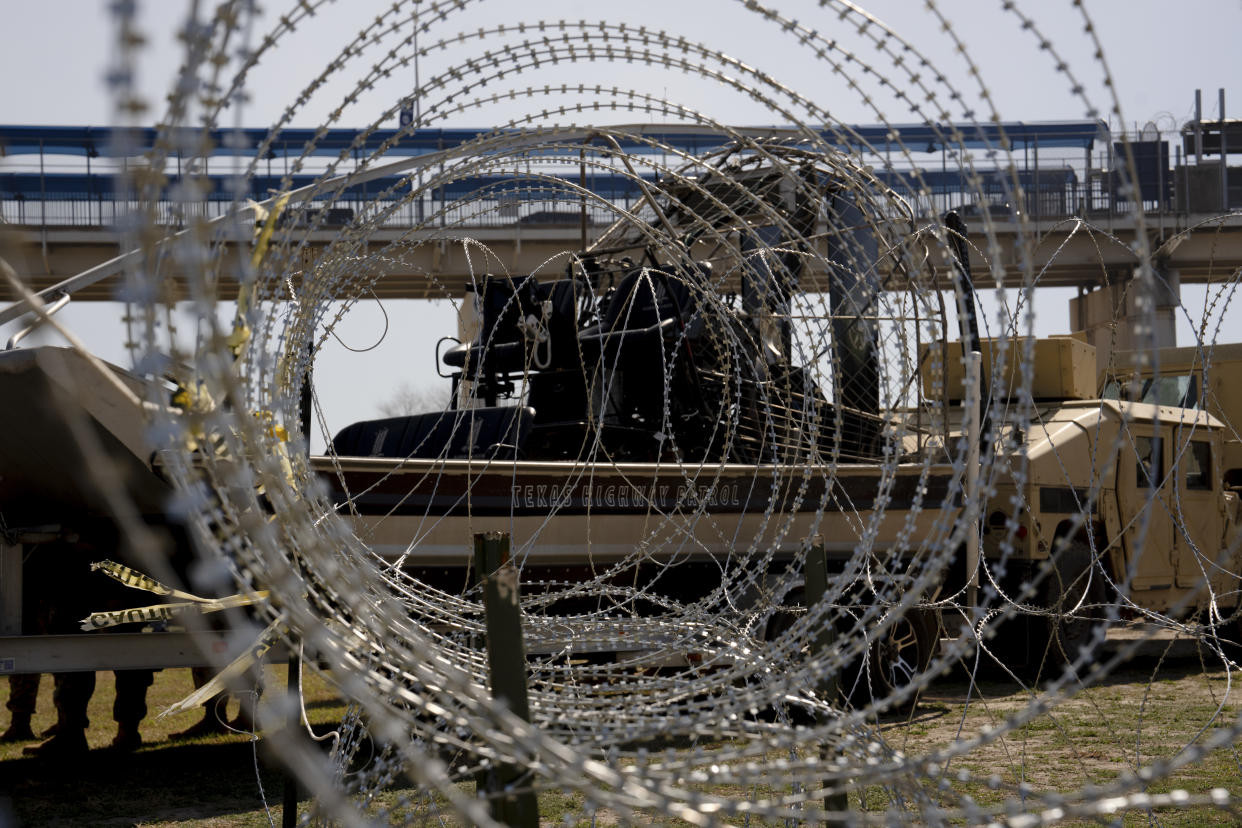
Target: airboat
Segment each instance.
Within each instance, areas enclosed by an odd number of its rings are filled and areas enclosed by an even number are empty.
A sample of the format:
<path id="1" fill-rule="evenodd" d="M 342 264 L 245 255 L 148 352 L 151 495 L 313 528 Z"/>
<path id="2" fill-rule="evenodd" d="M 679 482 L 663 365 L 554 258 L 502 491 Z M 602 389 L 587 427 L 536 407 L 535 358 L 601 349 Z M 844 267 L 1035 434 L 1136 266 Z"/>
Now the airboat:
<path id="1" fill-rule="evenodd" d="M 335 511 L 374 554 L 430 585 L 456 594 L 469 585 L 472 537 L 493 530 L 508 534 L 525 583 L 568 584 L 587 579 L 644 583 L 646 600 L 695 601 L 731 579 L 771 623 L 775 608 L 800 601 L 800 555 L 816 545 L 851 584 L 839 595 L 899 596 L 955 529 L 963 476 L 949 462 L 947 418 L 921 403 L 894 404 L 919 393 L 919 368 L 909 360 L 924 324 L 943 340 L 943 312 L 897 319 L 883 298 L 890 279 L 909 284 L 928 260 L 900 198 L 867 173 L 821 153 L 751 142 L 718 151 L 661 181 L 640 178 L 644 203 L 570 258 L 557 274 L 483 275 L 468 286 L 469 335 L 441 339 L 435 360 L 452 393 L 448 409 L 349 424 L 308 464 Z M 139 507 L 162 521 L 162 470 L 135 409 L 152 406 L 151 380 L 71 350 L 46 347 L 0 353 L 0 378 L 49 410 L 82 409 L 130 488 L 144 492 Z M 82 468 L 92 457 L 56 458 L 82 435 L 50 416 L 4 429 L 0 457 L 21 479 L 4 481 L 3 499 L 107 512 L 99 492 L 66 493 L 63 468 Z M 932 614 L 907 613 L 892 634 L 914 642 L 925 665 L 938 633 Z M 894 355 L 903 365 L 891 372 L 883 362 Z"/>
<path id="2" fill-rule="evenodd" d="M 506 531 L 529 574 L 566 579 L 628 560 L 659 569 L 678 564 L 669 589 L 692 594 L 719 580 L 721 570 L 765 556 L 786 564 L 814 540 L 842 567 L 864 545 L 875 560 L 907 560 L 952 524 L 941 510 L 960 507 L 961 476 L 947 464 L 944 435 L 926 427 L 937 417 L 916 406 L 884 412 L 880 385 L 900 381 L 908 392 L 916 370 L 889 377 L 882 366 L 883 279 L 910 266 L 911 242 L 894 236 L 898 196 L 858 171 L 823 167 L 823 155 L 777 146 L 723 149 L 684 173 L 644 186 L 645 220 L 622 219 L 552 276 L 483 276 L 467 285 L 468 337 L 442 339 L 436 352 L 438 370 L 451 387 L 449 409 L 354 423 L 334 434 L 326 454 L 311 462 L 362 539 L 383 557 L 462 576 L 475 532 Z"/>

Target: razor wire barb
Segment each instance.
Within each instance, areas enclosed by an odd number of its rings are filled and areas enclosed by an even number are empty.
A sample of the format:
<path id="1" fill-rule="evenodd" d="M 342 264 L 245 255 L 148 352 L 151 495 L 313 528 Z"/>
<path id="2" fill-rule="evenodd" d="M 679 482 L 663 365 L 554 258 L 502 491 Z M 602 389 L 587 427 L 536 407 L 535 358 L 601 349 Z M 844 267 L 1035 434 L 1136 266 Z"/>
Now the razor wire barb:
<path id="1" fill-rule="evenodd" d="M 825 0 L 794 12 L 756 0 L 703 7 L 761 32 L 829 77 L 889 134 L 880 147 L 841 121 L 815 85 L 783 71 L 780 50 L 735 54 L 653 20 L 526 18 L 515 6 L 480 0 L 394 1 L 359 15 L 339 52 L 284 64 L 300 83 L 257 150 L 237 153 L 233 210 L 213 221 L 195 210 L 215 148 L 208 135 L 247 111 L 253 84 L 332 4 L 302 1 L 275 15 L 245 1 L 187 12 L 183 65 L 171 84 L 155 150 L 124 174 L 139 199 L 124 233 L 133 258 L 125 274 L 135 366 L 185 365 L 207 405 L 174 413 L 151 391 L 164 466 L 201 557 L 243 591 L 270 590 L 251 623 L 284 631 L 349 704 L 325 766 L 297 740 L 273 740 L 312 795 L 316 821 L 496 824 L 473 780 L 499 765 L 522 768 L 513 786 L 573 797 L 565 823 L 686 824 L 1043 824 L 1186 806 L 1237 807 L 1226 791 L 1150 791 L 1239 737 L 1231 687 L 1239 623 L 1237 504 L 1195 446 L 1239 439 L 1234 426 L 1181 408 L 1169 464 L 1155 460 L 1169 413 L 1121 399 L 1063 406 L 1035 398 L 1034 293 L 1060 253 L 1035 266 L 1048 242 L 1022 205 L 1030 194 L 1004 130 L 969 153 L 975 125 L 1002 121 L 983 74 L 937 3 L 925 4 L 965 66 L 935 66 L 920 45 L 927 32 L 893 29 L 855 4 Z M 300 408 L 316 361 L 340 324 L 388 280 L 410 274 L 461 311 L 450 408 L 374 424 L 329 423 L 314 388 L 310 424 L 334 451 L 307 457 Z M 1206 680 L 1225 687 L 1217 709 L 1186 744 L 1107 757 L 1119 770 L 1059 785 L 1029 767 L 1020 749 L 1032 728 L 1069 710 L 1133 659 L 1143 637 L 1109 642 L 1107 631 L 1134 621 L 1198 641 Z M 480 588 L 465 575 L 474 533 L 507 531 L 520 574 L 531 722 L 515 716 L 490 694 Z M 901 142 L 899 124 L 927 122 L 980 208 L 966 243 L 976 283 L 954 298 L 955 247 L 916 148 Z M 521 272 L 478 227 L 501 217 L 537 238 L 541 215 L 581 229 L 582 241 Z M 898 728 L 939 685 L 967 676 L 971 695 L 956 732 L 937 743 L 911 743 Z M 1002 4 L 1018 32 L 1038 43 L 1071 108 L 1119 113 L 1116 101 L 1088 102 L 1082 78 L 1109 74 L 1104 60 L 1072 67 L 1015 3 Z M 958 307 L 995 289 L 996 316 L 980 315 L 993 366 L 973 388 L 959 377 Z M 248 205 L 243 197 L 284 130 L 310 116 L 319 128 L 286 162 L 273 197 Z M 389 152 L 426 130 L 474 118 L 494 124 L 466 142 L 410 156 Z M 968 499 L 963 397 L 983 399 L 979 497 Z M 170 334 L 167 285 L 176 272 L 201 318 L 191 346 Z M 1187 567 L 1160 602 L 1149 601 L 1150 561 L 1172 544 Z M 1137 210 L 1132 289 L 1149 299 L 1159 287 Z M 981 675 L 1009 676 L 1030 692 L 1021 706 L 991 711 Z M 1116 488 L 1145 468 L 1153 474 L 1143 509 L 1115 515 Z M 962 554 L 972 531 L 984 535 L 976 605 L 968 604 Z M 120 68 L 140 49 L 131 4 L 116 4 Z M 318 144 L 347 117 L 362 120 L 352 145 L 326 157 Z M 719 100 L 658 93 L 667 74 L 720 90 Z M 805 573 L 812 555 L 830 562 L 825 596 L 809 606 Z M 1238 273 L 1222 271 L 1197 331 L 1230 302 Z M 1084 215 L 1065 225 L 1100 249 L 1124 243 Z M 1205 481 L 1225 522 L 1210 538 L 1196 522 Z M 373 89 L 419 68 L 401 101 L 374 106 Z M 132 121 L 146 113 L 119 70 L 113 95 Z M 369 140 L 416 97 L 417 115 L 377 147 Z M 224 286 L 241 293 L 232 331 L 215 314 Z M 466 260 L 468 291 L 425 262 Z M 1127 380 L 1148 366 L 1113 355 L 1106 373 Z M 741 128 L 730 117 L 735 106 L 782 128 Z M 999 225 L 1012 226 L 1016 255 L 1005 264 Z M 670 137 L 690 131 L 714 137 L 696 148 Z M 607 177 L 622 195 L 605 196 L 586 182 Z M 1084 443 L 1059 442 L 1070 427 L 1092 433 Z M 393 800 L 380 794 L 394 784 L 416 789 Z M 347 451 L 347 425 L 366 438 Z M 388 449 L 389 428 L 412 435 Z M 1065 518 L 1055 536 L 1038 519 Z M 1214 342 L 1197 341 L 1208 369 Z M 262 254 L 237 255 L 262 236 Z M 844 793 L 848 811 L 824 811 Z"/>

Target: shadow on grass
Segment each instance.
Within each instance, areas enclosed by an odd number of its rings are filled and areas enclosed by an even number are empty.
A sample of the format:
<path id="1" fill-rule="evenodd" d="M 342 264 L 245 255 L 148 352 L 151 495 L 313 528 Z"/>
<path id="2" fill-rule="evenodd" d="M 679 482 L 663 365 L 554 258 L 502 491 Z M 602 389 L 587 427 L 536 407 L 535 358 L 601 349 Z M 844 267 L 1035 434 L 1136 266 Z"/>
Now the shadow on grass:
<path id="1" fill-rule="evenodd" d="M 1194 676 L 1223 677 L 1226 670 L 1215 653 L 1196 651 L 1192 648 L 1182 648 L 1176 654 L 1164 655 L 1136 654 L 1091 683 L 1093 687 L 1128 687 L 1147 684 L 1153 681 L 1176 681 Z M 1064 668 L 1061 664 L 1045 665 L 1035 677 L 1023 677 L 1023 684 L 1016 681 L 993 662 L 982 660 L 978 668 L 975 685 L 985 698 L 1022 692 L 1040 692 L 1051 683 L 1062 680 Z M 973 663 L 958 663 L 951 666 L 948 673 L 933 683 L 929 696 L 934 699 L 963 696 L 968 689 Z M 1079 664 L 1074 674 L 1085 679 L 1090 673 L 1093 664 Z M 1070 678 L 1070 687 L 1078 686 L 1078 678 Z"/>
<path id="2" fill-rule="evenodd" d="M 256 774 L 255 745 L 239 740 L 226 743 L 204 744 L 158 744 L 130 754 L 116 754 L 106 750 L 93 750 L 77 762 L 61 763 L 25 757 L 0 763 L 0 791 L 20 824 L 106 825 L 144 823 L 206 818 L 253 811 L 263 807 L 264 795 L 269 807 L 280 807 L 284 776 L 278 764 L 258 745 Z"/>

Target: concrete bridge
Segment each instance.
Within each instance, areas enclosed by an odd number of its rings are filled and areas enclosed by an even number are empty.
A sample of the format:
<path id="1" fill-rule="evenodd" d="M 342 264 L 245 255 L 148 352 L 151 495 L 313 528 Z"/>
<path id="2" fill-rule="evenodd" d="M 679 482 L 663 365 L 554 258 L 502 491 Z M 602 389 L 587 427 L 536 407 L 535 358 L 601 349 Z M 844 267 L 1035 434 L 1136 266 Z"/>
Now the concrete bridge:
<path id="1" fill-rule="evenodd" d="M 1080 295 L 1070 303 L 1073 326 L 1092 335 L 1139 312 L 1126 290 L 1145 247 L 1163 289 L 1156 296 L 1159 336 L 1172 342 L 1173 314 L 1182 284 L 1228 282 L 1242 267 L 1242 213 L 1227 213 L 1235 195 L 1222 162 L 1196 154 L 1197 164 L 1168 165 L 1168 141 L 1147 141 L 1138 149 L 1165 162 L 1141 168 L 1132 188 L 1119 186 L 1114 140 L 1100 122 L 1001 125 L 1014 157 L 1029 162 L 1001 177 L 950 169 L 947 156 L 988 140 L 975 125 L 945 131 L 919 125 L 855 130 L 878 161 L 880 139 L 925 147 L 924 166 L 876 173 L 926 216 L 956 208 L 965 216 L 972 246 L 972 269 L 981 288 L 999 274 L 1005 287 L 1021 287 L 1035 274 L 1037 287 L 1075 287 Z M 307 201 L 282 233 L 303 245 L 301 260 L 308 264 L 341 237 L 341 228 L 383 198 L 393 203 L 383 222 L 368 230 L 359 257 L 378 262 L 374 292 L 385 299 L 461 296 L 472 273 L 560 273 L 559 255 L 580 250 L 602 232 L 610 212 L 596 203 L 583 222 L 563 193 L 542 203 L 497 204 L 468 216 L 447 215 L 442 226 L 429 227 L 423 219 L 484 188 L 504 188 L 504 181 L 476 178 L 447 185 L 413 201 L 401 194 L 402 178 L 373 176 L 323 203 Z M 0 250 L 30 286 L 46 296 L 65 289 L 78 301 L 114 299 L 115 281 L 91 277 L 122 253 L 114 223 L 120 209 L 103 172 L 91 171 L 91 154 L 105 137 L 86 128 L 0 127 L 0 148 L 10 160 L 39 151 L 39 173 L 20 171 L 0 176 Z M 584 173 L 579 182 L 604 201 L 629 210 L 641 200 L 641 181 Z M 437 130 L 411 135 L 407 155 L 439 152 L 472 139 L 478 132 Z M 662 131 L 661 140 L 689 148 L 707 144 L 712 137 L 665 125 L 626 128 Z M 50 153 L 85 157 L 85 173 L 46 173 L 43 158 Z M 189 211 L 208 217 L 223 215 L 232 201 L 209 195 Z M 320 138 L 323 153 L 357 138 L 350 130 Z M 268 174 L 249 182 L 259 200 L 281 179 Z M 494 259 L 482 263 L 477 247 L 467 255 L 464 238 L 484 244 Z M 805 289 L 823 288 L 825 274 L 812 271 L 802 281 Z M 21 309 L 0 307 L 0 323 L 11 321 Z M 932 260 L 936 274 L 947 277 L 947 262 Z M 308 136 L 285 135 L 295 149 Z M 17 297 L 0 284 L 0 301 Z M 284 187 L 307 183 L 285 177 Z M 389 141 L 393 136 L 376 135 L 367 140 Z M 317 223 L 305 220 L 321 208 Z M 217 193 L 226 177 L 216 174 Z M 1009 182 L 1022 184 L 1017 196 Z M 232 248 L 222 236 L 224 255 Z M 185 292 L 172 284 L 171 296 Z"/>
<path id="2" fill-rule="evenodd" d="M 1124 282 L 1134 274 L 1140 242 L 1154 255 L 1153 264 L 1162 275 L 1185 284 L 1218 283 L 1229 280 L 1242 265 L 1242 212 L 1229 215 L 1147 216 L 1141 232 L 1133 216 L 1066 217 L 1022 224 L 1010 219 L 993 220 L 988 227 L 980 217 L 966 219 L 972 244 L 972 269 L 980 278 L 1000 267 L 1005 287 L 1022 287 L 1030 272 L 1038 276 L 1037 287 L 1076 287 L 1088 292 L 1107 283 Z M 400 251 L 400 259 L 386 263 L 374 289 L 382 298 L 431 298 L 462 295 L 472 272 L 479 274 L 479 253 L 468 258 L 460 240 L 469 239 L 483 243 L 497 258 L 486 266 L 490 272 L 516 274 L 534 273 L 556 255 L 581 250 L 581 228 L 567 224 L 538 226 L 484 226 L 426 230 L 383 228 L 367 234 L 368 253 L 387 247 Z M 35 291 L 46 291 L 121 254 L 117 233 L 109 228 L 9 227 L 0 232 L 11 262 Z M 341 235 L 338 227 L 328 227 L 305 232 L 296 238 L 306 241 L 305 259 L 312 261 Z M 74 301 L 113 300 L 115 285 L 104 281 L 76 290 Z M 1000 255 L 993 261 L 980 254 L 994 237 Z M 603 228 L 592 224 L 587 239 L 592 242 Z M 0 286 L 0 298 L 15 298 L 6 286 Z"/>

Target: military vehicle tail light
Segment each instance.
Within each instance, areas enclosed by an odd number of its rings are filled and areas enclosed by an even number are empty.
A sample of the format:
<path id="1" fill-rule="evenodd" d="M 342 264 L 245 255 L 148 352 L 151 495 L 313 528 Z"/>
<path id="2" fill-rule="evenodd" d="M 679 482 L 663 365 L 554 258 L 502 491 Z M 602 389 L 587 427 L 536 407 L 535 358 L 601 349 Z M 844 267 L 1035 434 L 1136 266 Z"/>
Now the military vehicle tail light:
<path id="1" fill-rule="evenodd" d="M 992 513 L 988 516 L 985 532 L 989 534 L 994 531 L 1001 531 L 1005 526 L 1007 522 L 1007 515 L 1002 511 L 999 510 Z M 1028 527 L 1023 524 L 1018 524 L 1013 531 L 1014 537 L 1018 540 L 1024 540 L 1029 533 Z"/>

